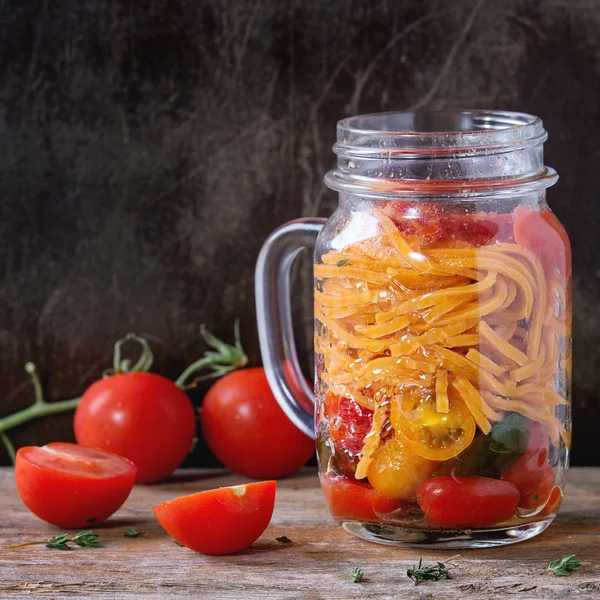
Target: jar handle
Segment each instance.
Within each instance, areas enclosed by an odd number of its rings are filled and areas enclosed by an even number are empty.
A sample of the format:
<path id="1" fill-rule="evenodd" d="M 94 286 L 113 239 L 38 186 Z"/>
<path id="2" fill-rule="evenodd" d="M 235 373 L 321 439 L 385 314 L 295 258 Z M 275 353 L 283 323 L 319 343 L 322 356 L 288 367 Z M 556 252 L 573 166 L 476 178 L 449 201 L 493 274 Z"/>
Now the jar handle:
<path id="1" fill-rule="evenodd" d="M 291 221 L 274 231 L 266 240 L 259 254 L 255 272 L 255 288 L 257 319 L 260 347 L 263 363 L 268 381 L 275 397 L 286 415 L 298 428 L 310 437 L 314 438 L 314 394 L 303 375 L 299 365 L 293 332 L 290 297 L 290 273 L 292 264 L 299 253 L 306 248 L 314 249 L 317 238 L 326 220 L 318 218 L 307 218 Z"/>

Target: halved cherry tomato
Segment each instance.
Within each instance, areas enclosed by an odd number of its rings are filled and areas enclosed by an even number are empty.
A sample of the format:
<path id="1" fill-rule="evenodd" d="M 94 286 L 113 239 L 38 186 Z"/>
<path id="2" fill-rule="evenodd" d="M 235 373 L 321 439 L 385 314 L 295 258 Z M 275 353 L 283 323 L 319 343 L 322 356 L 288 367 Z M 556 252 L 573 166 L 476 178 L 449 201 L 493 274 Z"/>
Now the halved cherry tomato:
<path id="1" fill-rule="evenodd" d="M 385 443 L 375 452 L 367 474 L 369 482 L 378 492 L 388 497 L 406 500 L 412 500 L 419 485 L 430 477 L 440 464 L 426 459 L 413 453 L 410 449 L 406 448 L 396 436 Z"/>
<path id="2" fill-rule="evenodd" d="M 412 406 L 405 406 L 403 400 L 396 400 L 392 401 L 390 413 L 390 421 L 400 440 L 408 449 L 418 456 L 434 461 L 443 461 L 448 460 L 459 454 L 473 441 L 476 430 L 476 424 L 470 412 L 461 400 L 455 397 L 450 399 L 450 411 L 446 413 L 437 412 L 435 400 L 431 394 L 421 398 Z"/>
<path id="3" fill-rule="evenodd" d="M 458 477 L 444 476 L 429 480 L 422 484 L 417 491 L 417 501 L 428 522 L 441 527 L 456 528 L 488 527 L 502 522 L 512 517 L 515 513 L 520 497 L 519 489 L 512 483 L 484 477 Z"/>
<path id="4" fill-rule="evenodd" d="M 528 446 L 524 454 L 501 474 L 501 479 L 512 483 L 517 486 L 521 494 L 520 508 L 535 509 L 547 502 L 554 485 L 554 475 L 552 467 L 548 462 L 549 439 L 547 430 L 544 425 L 534 422 L 529 422 L 530 436 Z"/>
<path id="5" fill-rule="evenodd" d="M 252 478 L 278 478 L 290 475 L 304 465 L 315 451 L 315 442 L 295 426 L 282 410 L 271 390 L 263 368 L 246 368 L 228 374 L 215 383 L 209 390 L 202 403 L 200 418 L 204 439 L 213 453 L 226 467 Z"/>
<path id="6" fill-rule="evenodd" d="M 520 246 L 529 250 L 535 254 L 542 264 L 546 277 L 551 278 L 558 276 L 569 276 L 571 269 L 571 251 L 569 239 L 563 227 L 555 215 L 548 209 L 541 212 L 517 208 L 514 214 L 514 232 L 516 241 Z"/>
<path id="7" fill-rule="evenodd" d="M 370 486 L 364 483 L 344 477 L 333 476 L 325 473 L 321 478 L 321 484 L 327 504 L 333 516 L 342 519 L 365 521 L 379 521 L 378 515 L 392 512 L 401 506 L 400 501 L 382 495 Z"/>
<path id="8" fill-rule="evenodd" d="M 276 481 L 266 481 L 205 491 L 176 498 L 154 506 L 153 510 L 162 527 L 178 542 L 192 550 L 206 554 L 215 555 L 229 554 L 241 551 L 255 542 L 267 528 L 273 513 L 276 490 Z"/>
<path id="9" fill-rule="evenodd" d="M 138 468 L 137 483 L 147 483 L 159 480 L 171 474 L 184 460 L 189 453 L 196 430 L 196 415 L 192 404 L 186 394 L 167 378 L 152 373 L 135 372 L 114 375 L 95 382 L 85 392 L 75 413 L 74 422 L 75 437 L 80 444 L 116 453 L 133 461 Z"/>
<path id="10" fill-rule="evenodd" d="M 132 462 L 122 457 L 99 450 L 68 443 L 56 442 L 40 447 L 33 446 L 20 448 L 17 453 L 15 471 L 17 490 L 25 505 L 42 520 L 61 528 L 88 528 L 105 520 L 118 510 L 128 497 L 134 484 L 137 468 Z"/>

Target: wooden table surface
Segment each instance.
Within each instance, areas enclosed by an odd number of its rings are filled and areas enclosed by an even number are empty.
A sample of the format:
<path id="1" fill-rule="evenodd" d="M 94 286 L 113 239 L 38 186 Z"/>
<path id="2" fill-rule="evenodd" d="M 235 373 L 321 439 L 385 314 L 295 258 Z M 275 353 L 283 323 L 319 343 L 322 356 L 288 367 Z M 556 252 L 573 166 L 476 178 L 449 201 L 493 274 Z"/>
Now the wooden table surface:
<path id="1" fill-rule="evenodd" d="M 364 542 L 345 533 L 330 517 L 322 499 L 315 471 L 308 470 L 279 483 L 275 512 L 271 525 L 254 546 L 238 555 L 218 557 L 204 556 L 175 545 L 153 517 L 151 506 L 161 501 L 195 491 L 244 482 L 244 478 L 221 471 L 182 471 L 169 481 L 159 485 L 137 486 L 123 508 L 106 523 L 94 529 L 101 534 L 102 548 L 78 548 L 66 553 L 36 545 L 8 550 L 8 544 L 51 537 L 58 531 L 35 518 L 22 504 L 15 489 L 12 469 L 0 469 L 1 516 L 0 523 L 0 599 L 21 596 L 48 598 L 198 598 L 273 599 L 428 598 L 452 599 L 516 597 L 520 599 L 600 598 L 600 468 L 574 468 L 569 472 L 567 494 L 559 517 L 548 530 L 533 540 L 501 548 L 462 551 L 451 581 L 427 582 L 416 587 L 406 576 L 406 570 L 421 556 L 427 561 L 448 559 L 455 551 L 392 548 Z M 571 576 L 559 578 L 545 571 L 549 561 L 573 553 L 584 562 L 580 570 Z M 348 572 L 360 566 L 367 577 L 362 584 L 354 584 Z M 122 536 L 128 526 L 147 531 L 144 537 L 129 539 Z M 274 538 L 285 535 L 294 541 L 291 545 L 278 543 Z"/>

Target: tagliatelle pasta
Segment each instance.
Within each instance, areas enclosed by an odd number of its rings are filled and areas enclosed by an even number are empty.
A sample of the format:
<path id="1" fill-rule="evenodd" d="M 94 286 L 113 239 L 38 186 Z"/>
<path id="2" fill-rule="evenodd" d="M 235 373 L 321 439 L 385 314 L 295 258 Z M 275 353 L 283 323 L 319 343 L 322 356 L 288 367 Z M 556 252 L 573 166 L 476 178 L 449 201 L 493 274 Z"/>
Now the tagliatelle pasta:
<path id="1" fill-rule="evenodd" d="M 508 412 L 516 412 L 546 427 L 554 444 L 561 438 L 568 445 L 570 437 L 553 411 L 567 400 L 558 393 L 553 380 L 558 354 L 558 340 L 570 334 L 570 317 L 559 312 L 566 303 L 566 290 L 559 280 L 550 278 L 534 252 L 514 242 L 491 243 L 477 247 L 466 244 L 422 249 L 416 238 L 404 234 L 383 208 L 374 213 L 379 222 L 378 235 L 326 252 L 315 267 L 317 290 L 315 297 L 316 338 L 315 344 L 322 367 L 320 378 L 325 388 L 350 399 L 373 413 L 371 429 L 365 437 L 355 476 L 364 479 L 389 423 L 389 402 L 399 402 L 398 415 L 434 400 L 435 411 L 443 416 L 455 407 L 465 407 L 484 435 Z"/>

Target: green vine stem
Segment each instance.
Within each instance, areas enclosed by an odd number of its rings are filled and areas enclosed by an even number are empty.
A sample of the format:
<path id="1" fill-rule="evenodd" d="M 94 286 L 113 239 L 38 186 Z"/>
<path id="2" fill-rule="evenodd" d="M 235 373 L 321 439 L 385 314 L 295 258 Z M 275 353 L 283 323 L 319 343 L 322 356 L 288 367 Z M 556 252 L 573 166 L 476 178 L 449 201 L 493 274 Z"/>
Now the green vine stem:
<path id="1" fill-rule="evenodd" d="M 216 351 L 205 351 L 203 357 L 189 366 L 174 383 L 184 390 L 192 388 L 201 380 L 219 377 L 247 364 L 247 359 L 240 342 L 239 323 L 236 319 L 234 328 L 235 334 L 235 346 L 228 345 L 211 334 L 202 326 L 201 333 L 207 345 Z M 14 464 L 16 457 L 15 447 L 6 432 L 31 420 L 50 415 L 75 410 L 82 397 L 59 401 L 47 402 L 44 397 L 43 389 L 35 363 L 27 362 L 24 369 L 29 374 L 34 392 L 34 401 L 29 407 L 0 419 L 0 439 Z M 103 377 L 124 373 L 147 372 L 151 369 L 154 357 L 147 341 L 143 338 L 131 333 L 116 342 L 114 347 L 113 368 L 103 373 Z M 132 341 L 136 342 L 141 348 L 139 359 L 134 363 L 129 359 L 122 359 L 124 345 Z M 199 372 L 207 369 L 211 371 L 208 375 L 198 376 Z"/>
<path id="2" fill-rule="evenodd" d="M 205 326 L 201 325 L 201 334 L 207 345 L 216 351 L 205 351 L 203 357 L 186 368 L 183 372 L 175 381 L 175 385 L 185 390 L 195 387 L 200 381 L 220 377 L 232 371 L 247 365 L 248 359 L 241 345 L 239 325 L 240 320 L 236 319 L 234 326 L 235 345 L 228 345 L 207 331 Z M 207 375 L 199 376 L 198 373 L 206 369 L 212 370 Z"/>

